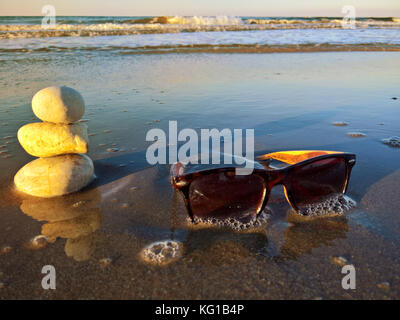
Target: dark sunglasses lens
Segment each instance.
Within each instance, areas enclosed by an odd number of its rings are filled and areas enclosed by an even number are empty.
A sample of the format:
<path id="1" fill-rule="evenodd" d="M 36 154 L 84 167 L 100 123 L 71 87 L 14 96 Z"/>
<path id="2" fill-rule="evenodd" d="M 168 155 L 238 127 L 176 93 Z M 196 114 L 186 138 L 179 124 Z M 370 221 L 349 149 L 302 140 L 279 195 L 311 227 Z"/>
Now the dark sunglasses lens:
<path id="1" fill-rule="evenodd" d="M 246 218 L 251 218 L 257 214 L 262 204 L 264 197 L 264 184 L 262 178 L 256 175 L 237 175 L 233 172 L 220 172 L 197 177 L 191 184 L 189 190 L 189 199 L 190 205 L 193 215 L 202 218 L 215 218 L 222 219 L 234 217 L 239 219 Z"/>
<path id="2" fill-rule="evenodd" d="M 293 169 L 289 176 L 289 183 L 290 193 L 295 204 L 299 207 L 313 203 L 320 202 L 330 195 L 337 193 L 342 193 L 346 180 L 346 163 L 345 159 L 339 158 L 330 158 L 315 161 L 311 163 Z"/>

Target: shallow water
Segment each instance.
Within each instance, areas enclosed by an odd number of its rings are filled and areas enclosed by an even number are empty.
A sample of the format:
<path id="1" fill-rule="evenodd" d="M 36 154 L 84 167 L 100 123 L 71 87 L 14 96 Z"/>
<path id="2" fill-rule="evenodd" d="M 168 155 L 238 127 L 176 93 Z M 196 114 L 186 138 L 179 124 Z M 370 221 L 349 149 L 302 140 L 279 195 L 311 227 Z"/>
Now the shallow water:
<path id="1" fill-rule="evenodd" d="M 400 52 L 336 53 L 218 54 L 122 55 L 109 52 L 86 53 L 72 50 L 70 53 L 0 53 L 0 145 L 4 145 L 0 160 L 1 197 L 0 202 L 0 247 L 11 247 L 0 253 L 0 298 L 289 298 L 400 298 L 399 226 L 400 150 L 382 143 L 382 139 L 399 135 L 400 102 L 391 98 L 399 96 Z M 293 213 L 279 187 L 272 192 L 269 203 L 270 219 L 266 226 L 240 232 L 225 228 L 191 226 L 187 224 L 185 209 L 180 198 L 175 212 L 173 203 L 174 193 L 169 182 L 169 167 L 163 165 L 151 167 L 145 160 L 146 132 L 153 127 L 168 129 L 168 120 L 178 120 L 178 128 L 255 128 L 257 153 L 277 150 L 306 149 L 340 150 L 358 154 L 347 194 L 359 204 L 342 216 L 310 219 Z M 95 160 L 97 180 L 82 192 L 56 199 L 36 199 L 16 193 L 12 187 L 12 179 L 17 170 L 32 158 L 25 153 L 16 140 L 16 131 L 23 124 L 36 121 L 30 108 L 30 100 L 36 91 L 49 85 L 67 85 L 78 89 L 85 98 L 87 109 L 85 115 L 91 136 L 89 156 Z M 180 258 L 164 266 L 145 263 L 139 253 L 153 242 L 172 240 L 182 243 L 183 253 Z M 341 269 L 335 257 L 342 257 L 357 268 L 357 290 L 343 291 Z M 53 264 L 57 271 L 57 288 L 54 292 L 41 289 L 42 266 Z M 46 246 L 32 250 L 31 239 L 42 233 L 50 240 Z M 359 139 L 348 137 L 347 132 L 362 132 L 366 136 Z M 389 290 L 382 289 L 381 282 L 390 282 Z M 333 122 L 347 122 L 347 126 L 333 126 Z M 118 152 L 107 152 L 114 147 Z"/>
<path id="2" fill-rule="evenodd" d="M 392 29 L 373 29 L 315 29 L 263 30 L 255 31 L 249 30 L 239 31 L 209 32 L 201 31 L 194 33 L 176 33 L 172 31 L 165 33 L 122 35 L 106 34 L 102 36 L 85 37 L 50 34 L 49 38 L 34 38 L 1 39 L 0 51 L 7 51 L 11 52 L 20 50 L 31 51 L 45 50 L 50 51 L 81 50 L 91 51 L 98 50 L 110 50 L 122 52 L 145 47 L 149 49 L 160 46 L 173 50 L 180 46 L 205 46 L 217 48 L 226 45 L 258 46 L 269 45 L 299 45 L 310 44 L 318 46 L 326 44 L 348 45 L 377 44 L 386 44 L 397 49 L 400 42 L 400 28 Z"/>

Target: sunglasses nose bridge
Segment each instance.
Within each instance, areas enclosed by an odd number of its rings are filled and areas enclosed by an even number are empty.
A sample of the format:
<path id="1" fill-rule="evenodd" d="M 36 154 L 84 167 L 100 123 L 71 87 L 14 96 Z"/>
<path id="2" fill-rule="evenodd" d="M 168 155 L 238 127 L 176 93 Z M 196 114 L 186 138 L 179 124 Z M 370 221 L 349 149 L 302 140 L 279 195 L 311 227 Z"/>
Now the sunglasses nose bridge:
<path id="1" fill-rule="evenodd" d="M 275 186 L 281 184 L 283 184 L 284 176 L 285 178 L 285 173 L 281 171 L 277 170 L 273 170 L 275 171 L 267 171 L 267 182 L 269 190 L 270 190 Z"/>

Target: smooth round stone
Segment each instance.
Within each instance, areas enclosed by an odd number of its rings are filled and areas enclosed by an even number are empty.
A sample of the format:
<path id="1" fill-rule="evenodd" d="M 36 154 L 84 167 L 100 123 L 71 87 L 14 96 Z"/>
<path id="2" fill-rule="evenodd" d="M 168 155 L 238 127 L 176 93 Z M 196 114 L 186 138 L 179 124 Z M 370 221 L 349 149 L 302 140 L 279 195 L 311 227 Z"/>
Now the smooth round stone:
<path id="1" fill-rule="evenodd" d="M 85 111 L 85 106 L 83 98 L 79 92 L 72 88 L 64 86 L 60 87 L 47 87 L 37 92 L 32 99 L 32 108 L 35 115 L 41 120 L 56 123 L 72 123 L 78 121 L 83 115 Z"/>
<path id="2" fill-rule="evenodd" d="M 18 190 L 33 196 L 42 197 L 53 197 L 67 194 L 78 191 L 90 183 L 94 177 L 94 168 L 92 160 L 85 155 L 71 154 L 53 157 L 36 159 L 27 164 L 18 171 L 14 178 L 15 185 Z"/>
<path id="3" fill-rule="evenodd" d="M 87 126 L 81 123 L 71 124 L 56 124 L 48 122 L 39 122 L 25 125 L 18 130 L 18 140 L 27 153 L 37 157 L 48 157 L 65 154 L 76 153 L 87 153 L 89 140 L 87 132 Z"/>

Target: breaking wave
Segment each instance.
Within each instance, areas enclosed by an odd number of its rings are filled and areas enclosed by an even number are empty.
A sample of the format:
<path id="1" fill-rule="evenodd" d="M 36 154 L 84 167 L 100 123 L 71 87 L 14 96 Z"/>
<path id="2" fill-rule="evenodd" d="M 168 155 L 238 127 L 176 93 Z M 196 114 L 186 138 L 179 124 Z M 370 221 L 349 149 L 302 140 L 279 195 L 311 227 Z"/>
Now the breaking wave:
<path id="1" fill-rule="evenodd" d="M 57 17 L 57 23 L 54 28 L 44 29 L 41 24 L 42 17 L 0 17 L 0 39 L 29 38 L 64 37 L 81 37 L 149 34 L 226 31 L 245 31 L 291 29 L 329 29 L 342 28 L 341 18 L 323 18 L 319 17 L 309 18 L 273 18 L 216 16 L 212 17 L 206 16 L 161 16 L 157 17 Z M 388 17 L 390 18 L 360 18 L 356 20 L 356 28 L 400 28 L 400 18 Z"/>
<path id="2" fill-rule="evenodd" d="M 156 17 L 140 19 L 135 19 L 124 21 L 125 23 L 142 24 L 166 24 L 189 25 L 208 25 L 206 26 L 215 25 L 242 25 L 244 21 L 240 17 L 218 16 L 213 17 L 211 16 L 173 16 L 175 17 L 159 16 L 161 17 Z"/>

